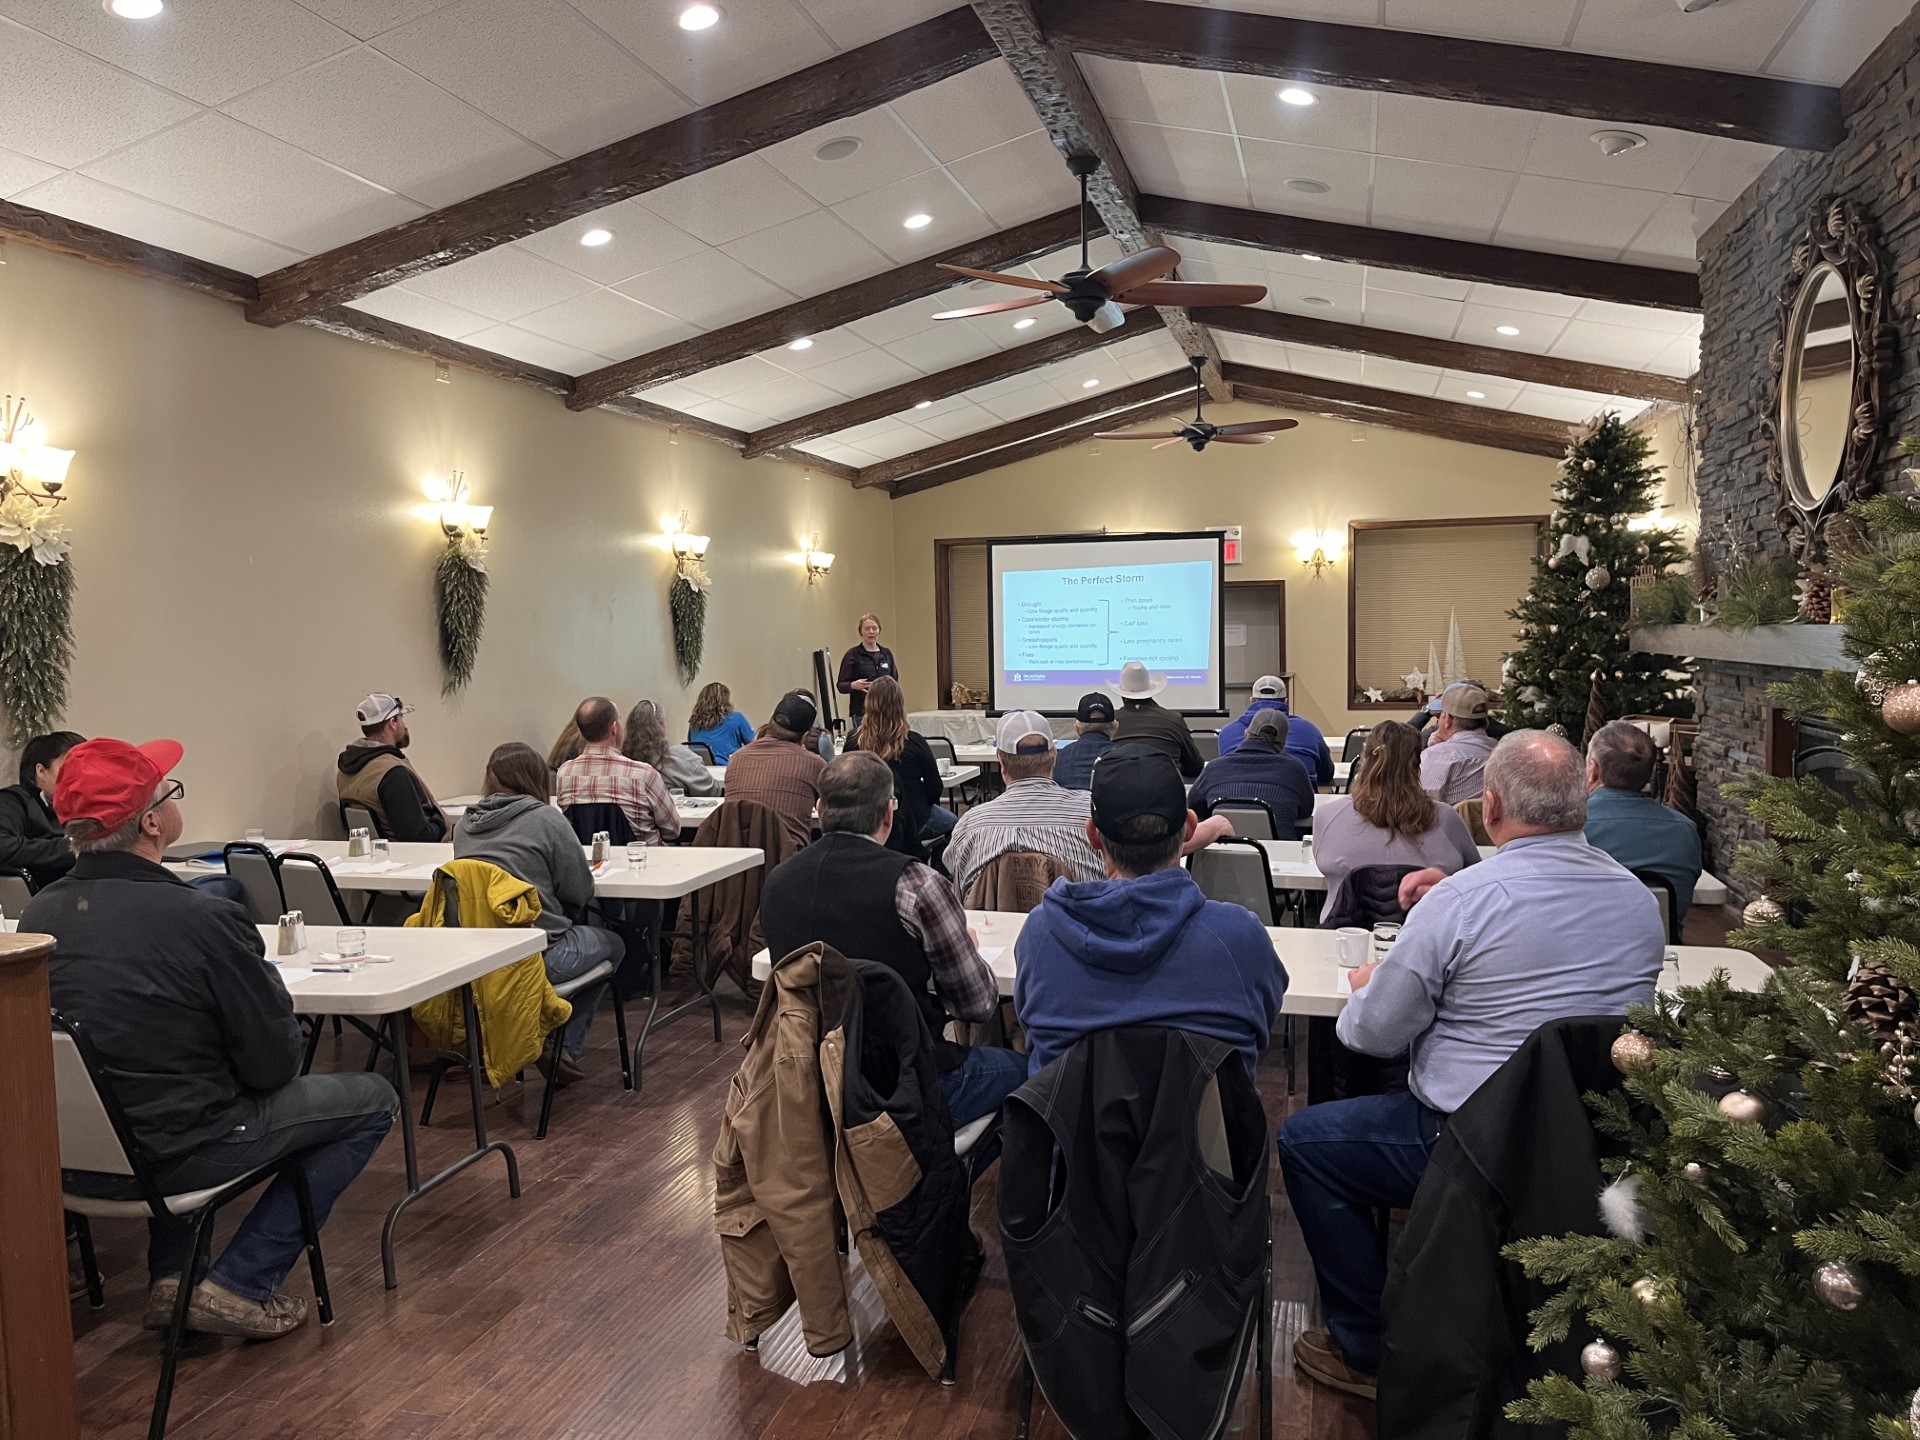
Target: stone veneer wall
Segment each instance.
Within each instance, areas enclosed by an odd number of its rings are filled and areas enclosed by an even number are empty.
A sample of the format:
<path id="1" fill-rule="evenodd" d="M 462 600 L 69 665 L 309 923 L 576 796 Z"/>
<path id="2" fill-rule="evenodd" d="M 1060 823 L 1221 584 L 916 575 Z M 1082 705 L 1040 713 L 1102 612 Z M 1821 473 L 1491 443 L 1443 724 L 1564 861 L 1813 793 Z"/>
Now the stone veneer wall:
<path id="1" fill-rule="evenodd" d="M 1698 788 L 1697 806 L 1704 820 L 1707 869 L 1726 880 L 1742 902 L 1758 893 L 1756 885 L 1732 876 L 1733 851 L 1740 842 L 1761 839 L 1764 831 L 1719 790 L 1721 780 L 1764 771 L 1768 705 L 1765 688 L 1785 672 L 1744 664 L 1701 662 L 1698 677 L 1700 734 L 1694 752 Z"/>

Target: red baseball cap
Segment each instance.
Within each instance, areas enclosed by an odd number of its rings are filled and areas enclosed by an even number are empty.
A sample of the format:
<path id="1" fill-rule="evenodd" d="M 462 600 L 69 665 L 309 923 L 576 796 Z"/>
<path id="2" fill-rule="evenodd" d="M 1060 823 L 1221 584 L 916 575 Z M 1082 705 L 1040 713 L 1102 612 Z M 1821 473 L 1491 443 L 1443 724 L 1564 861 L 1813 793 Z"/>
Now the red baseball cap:
<path id="1" fill-rule="evenodd" d="M 155 789 L 183 757 L 183 746 L 170 739 L 152 740 L 136 747 L 118 739 L 98 738 L 83 742 L 67 753 L 58 777 L 53 798 L 56 817 L 64 824 L 89 818 L 111 832 L 150 806 Z"/>

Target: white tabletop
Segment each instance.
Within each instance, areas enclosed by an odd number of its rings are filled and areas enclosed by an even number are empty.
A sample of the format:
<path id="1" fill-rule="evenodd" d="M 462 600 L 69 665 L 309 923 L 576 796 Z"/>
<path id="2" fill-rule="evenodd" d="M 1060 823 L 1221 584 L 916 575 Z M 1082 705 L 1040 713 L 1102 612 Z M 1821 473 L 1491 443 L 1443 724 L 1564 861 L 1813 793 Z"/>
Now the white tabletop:
<path id="1" fill-rule="evenodd" d="M 441 810 L 451 820 L 457 820 L 463 816 L 467 809 L 480 803 L 485 797 L 477 794 L 453 796 L 438 802 Z"/>
<path id="2" fill-rule="evenodd" d="M 949 771 L 942 772 L 940 776 L 943 787 L 949 790 L 972 783 L 980 778 L 983 769 L 977 765 L 956 765 Z"/>
<path id="3" fill-rule="evenodd" d="M 306 948 L 294 956 L 278 957 L 276 927 L 259 926 L 269 960 L 279 967 L 298 1014 L 382 1015 L 395 1013 L 544 950 L 548 936 L 539 928 L 437 928 L 367 927 L 367 954 L 391 956 L 390 962 L 369 962 L 349 973 L 312 971 L 323 952 L 337 951 L 336 926 L 308 926 Z"/>
<path id="4" fill-rule="evenodd" d="M 1303 853 L 1302 841 L 1259 841 L 1268 853 L 1270 870 L 1275 886 L 1282 889 L 1325 891 L 1328 885 L 1314 858 Z M 1691 905 L 1724 905 L 1730 896 L 1724 881 L 1709 873 L 1702 872 L 1694 888 Z M 1497 853 L 1497 847 L 1481 846 L 1478 851 L 1484 861 Z"/>
<path id="5" fill-rule="evenodd" d="M 705 767 L 714 782 L 724 788 L 727 768 L 725 765 L 710 765 Z"/>
<path id="6" fill-rule="evenodd" d="M 998 764 L 996 747 L 990 743 L 954 744 L 955 763 L 978 766 L 992 766 L 996 768 Z"/>

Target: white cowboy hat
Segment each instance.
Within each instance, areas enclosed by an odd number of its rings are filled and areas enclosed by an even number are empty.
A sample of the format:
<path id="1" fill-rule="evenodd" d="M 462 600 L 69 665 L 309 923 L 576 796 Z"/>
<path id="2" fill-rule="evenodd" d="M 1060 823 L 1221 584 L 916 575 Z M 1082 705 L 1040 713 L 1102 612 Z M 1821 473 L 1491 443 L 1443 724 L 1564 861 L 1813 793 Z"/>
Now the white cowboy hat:
<path id="1" fill-rule="evenodd" d="M 1137 661 L 1131 661 L 1123 665 L 1118 684 L 1119 695 L 1126 700 L 1140 700 L 1153 697 L 1165 689 L 1167 683 L 1165 675 L 1150 675 L 1145 664 Z"/>

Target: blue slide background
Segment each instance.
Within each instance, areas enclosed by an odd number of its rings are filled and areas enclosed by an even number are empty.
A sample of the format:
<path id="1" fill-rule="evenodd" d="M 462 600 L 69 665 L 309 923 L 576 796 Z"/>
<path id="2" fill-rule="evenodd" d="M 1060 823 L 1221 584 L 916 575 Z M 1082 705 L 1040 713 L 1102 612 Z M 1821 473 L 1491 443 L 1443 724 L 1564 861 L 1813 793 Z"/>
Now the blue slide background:
<path id="1" fill-rule="evenodd" d="M 1201 683 L 1206 676 L 1212 643 L 1215 567 L 1211 562 L 1173 562 L 1064 569 L 1007 571 L 1002 577 L 1003 680 L 1009 684 L 1109 684 L 1124 661 L 1138 659 L 1176 685 Z"/>

